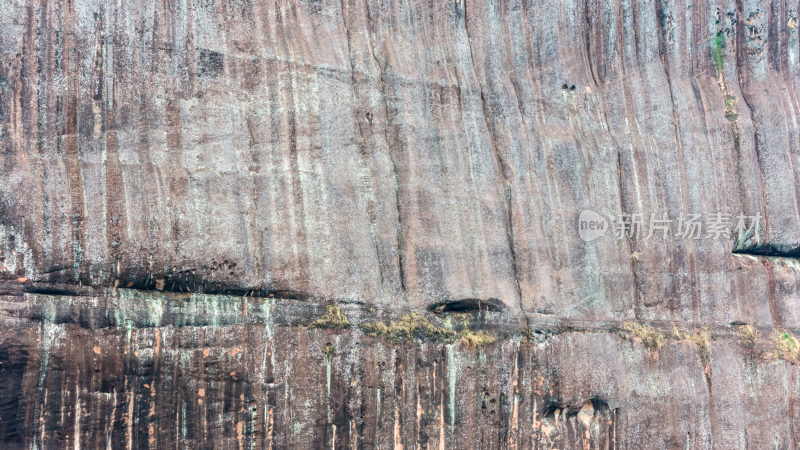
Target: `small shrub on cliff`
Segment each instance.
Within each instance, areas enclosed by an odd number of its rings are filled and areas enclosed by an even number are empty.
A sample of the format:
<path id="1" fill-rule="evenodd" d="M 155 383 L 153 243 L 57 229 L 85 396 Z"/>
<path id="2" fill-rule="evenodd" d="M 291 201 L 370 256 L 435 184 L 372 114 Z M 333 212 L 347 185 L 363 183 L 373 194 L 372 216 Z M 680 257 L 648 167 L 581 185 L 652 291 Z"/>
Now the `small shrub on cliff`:
<path id="1" fill-rule="evenodd" d="M 800 362 L 800 341 L 792 334 L 788 332 L 781 333 L 776 333 L 772 339 L 776 356 L 792 363 L 796 363 Z"/>
<path id="2" fill-rule="evenodd" d="M 723 67 L 724 60 L 725 35 L 720 29 L 716 34 L 713 40 L 712 45 L 712 49 L 714 61 L 717 70 L 721 71 Z"/>

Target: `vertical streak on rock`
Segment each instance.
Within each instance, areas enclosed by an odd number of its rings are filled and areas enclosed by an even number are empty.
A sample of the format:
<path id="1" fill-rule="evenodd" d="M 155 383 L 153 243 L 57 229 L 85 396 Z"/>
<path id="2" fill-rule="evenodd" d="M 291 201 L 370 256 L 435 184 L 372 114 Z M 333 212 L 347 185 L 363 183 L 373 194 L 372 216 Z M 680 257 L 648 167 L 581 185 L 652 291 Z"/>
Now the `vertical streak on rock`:
<path id="1" fill-rule="evenodd" d="M 788 98 L 789 107 L 786 113 L 791 116 L 792 128 L 798 129 L 800 117 L 800 106 L 792 79 L 794 68 L 793 40 L 797 35 L 797 26 L 791 24 L 790 20 L 797 19 L 790 15 L 792 11 L 787 2 L 782 2 L 780 14 L 771 14 L 770 36 L 779 35 L 780 38 L 771 42 L 780 44 L 780 50 L 775 52 L 775 72 L 782 76 L 785 88 L 785 94 Z M 795 197 L 797 210 L 800 214 L 800 190 L 795 186 Z M 792 149 L 796 149 L 799 144 L 795 136 L 789 136 L 789 144 Z M 788 164 L 793 168 L 792 172 L 796 174 L 797 170 L 791 157 Z M 781 30 L 782 24 L 786 27 Z"/>
<path id="2" fill-rule="evenodd" d="M 36 235 L 41 236 L 42 242 L 37 245 L 42 251 L 42 257 L 47 261 L 51 248 L 48 248 L 50 227 L 50 218 L 47 212 L 50 197 L 46 194 L 48 185 L 47 175 L 50 169 L 46 160 L 48 150 L 52 151 L 52 137 L 57 134 L 52 128 L 48 119 L 53 115 L 53 103 L 52 86 L 54 77 L 53 73 L 56 62 L 53 57 L 54 49 L 59 43 L 52 43 L 52 32 L 45 31 L 50 25 L 50 5 L 46 3 L 40 6 L 38 26 L 38 58 L 36 58 L 37 70 L 39 75 L 35 105 L 38 110 L 36 115 L 31 114 L 31 119 L 36 119 L 38 123 L 37 135 L 38 161 L 37 167 L 30 172 L 41 175 L 41 182 L 37 187 L 38 192 L 33 195 L 41 196 L 41 214 L 31 214 L 26 219 L 27 224 L 33 228 L 40 227 Z M 33 18 L 33 7 L 29 9 L 30 31 L 26 31 L 23 42 L 32 42 L 27 50 L 32 50 L 33 28 L 35 22 Z"/>
<path id="3" fill-rule="evenodd" d="M 628 211 L 624 193 L 623 178 L 622 149 L 617 142 L 617 176 L 618 182 L 621 213 L 625 214 Z M 641 314 L 640 283 L 636 266 L 636 262 L 634 258 L 630 258 L 631 271 L 634 284 L 634 306 L 634 317 L 639 319 Z M 629 236 L 623 231 L 628 245 L 629 253 L 633 255 L 634 251 L 633 244 Z M 609 127 L 608 119 L 606 115 L 606 126 Z"/>
<path id="4" fill-rule="evenodd" d="M 797 382 L 798 364 L 792 364 L 790 368 L 790 380 L 788 396 L 788 404 L 790 436 L 790 448 L 798 448 L 796 429 L 796 423 L 798 419 L 796 412 L 796 403 L 798 392 Z"/>
<path id="5" fill-rule="evenodd" d="M 538 426 L 537 422 L 538 418 L 537 403 L 537 399 L 533 392 L 531 392 L 531 396 L 532 400 L 531 403 L 532 417 L 531 424 L 532 448 L 535 441 L 538 444 L 539 441 Z"/>
<path id="6" fill-rule="evenodd" d="M 105 432 L 105 437 L 106 447 L 108 450 L 112 449 L 113 443 L 113 432 L 115 431 L 116 423 L 117 399 L 117 391 L 115 387 L 112 391 L 112 395 L 111 399 L 112 403 L 112 409 L 111 414 L 108 421 Z M 176 432 L 178 429 L 178 425 L 180 422 L 176 420 Z M 178 442 L 178 437 L 176 434 L 176 442 Z"/>
<path id="7" fill-rule="evenodd" d="M 753 146 L 756 157 L 755 162 L 759 180 L 761 206 L 764 210 L 760 212 L 765 219 L 765 230 L 769 230 L 769 219 L 766 186 L 759 149 L 758 134 L 758 125 L 755 120 L 751 103 L 748 99 L 746 80 L 746 76 L 741 69 L 745 62 L 747 51 L 745 40 L 746 31 L 744 25 L 743 7 L 741 0 L 735 0 L 736 17 L 740 20 L 736 20 L 736 26 L 733 31 L 735 40 L 734 55 L 736 63 L 736 78 L 744 103 L 748 110 L 748 118 L 753 128 Z M 737 154 L 737 166 L 739 170 L 739 183 L 743 184 L 741 166 L 741 132 L 737 118 L 730 122 L 734 141 L 734 147 Z M 724 65 L 726 56 L 723 51 L 722 67 L 718 67 L 718 83 L 724 100 L 727 101 L 729 90 L 726 83 Z M 753 211 L 746 211 L 741 212 L 753 213 Z M 748 205 L 742 204 L 743 208 Z"/>
<path id="8" fill-rule="evenodd" d="M 270 406 L 268 401 L 265 401 L 265 412 L 264 416 L 265 426 L 265 435 L 264 440 L 267 449 L 272 450 L 274 445 L 274 434 L 275 430 L 274 425 L 274 409 Z M 267 390 L 266 396 L 269 396 L 270 390 Z"/>
<path id="9" fill-rule="evenodd" d="M 69 77 L 67 84 L 63 141 L 68 177 L 68 186 L 70 202 L 70 213 L 69 222 L 72 232 L 72 262 L 73 278 L 75 282 L 79 281 L 83 255 L 83 228 L 82 224 L 84 211 L 83 194 L 83 182 L 79 144 L 79 128 L 78 119 L 80 90 L 79 77 Z M 80 62 L 78 57 L 79 51 L 73 39 L 79 34 L 75 32 L 76 20 L 71 2 L 69 3 L 65 14 L 64 53 L 62 72 L 67 74 L 74 73 L 79 70 Z"/>
<path id="10" fill-rule="evenodd" d="M 104 83 L 106 105 L 105 124 L 105 178 L 106 242 L 109 261 L 112 265 L 114 277 L 119 279 L 123 260 L 122 246 L 125 240 L 125 194 L 123 173 L 119 157 L 118 133 L 116 119 L 117 106 L 114 80 L 113 76 L 121 71 L 114 70 L 123 64 L 118 58 L 114 43 L 121 39 L 119 21 L 120 10 L 115 8 L 113 12 L 113 20 L 106 15 L 104 18 L 107 29 L 105 35 L 112 45 L 107 45 L 107 55 L 104 59 L 104 65 L 108 62 L 104 69 L 110 72 L 110 82 Z"/>
<path id="11" fill-rule="evenodd" d="M 773 269 L 774 265 L 770 263 L 769 259 L 764 259 L 763 264 L 767 285 L 767 290 L 765 293 L 772 323 L 774 327 L 782 327 L 782 322 L 775 302 L 776 286 Z"/>
<path id="12" fill-rule="evenodd" d="M 326 387 L 327 395 L 326 399 L 328 410 L 328 418 L 329 422 L 332 419 L 331 416 L 330 400 L 331 394 L 331 355 L 327 354 L 325 355 L 326 373 Z"/>
<path id="13" fill-rule="evenodd" d="M 180 78 L 176 76 L 171 78 L 165 88 L 164 113 L 166 142 L 169 164 L 176 170 L 170 170 L 165 174 L 168 193 L 165 200 L 166 212 L 164 221 L 169 230 L 163 234 L 169 242 L 169 247 L 180 264 L 180 226 L 179 219 L 182 214 L 182 206 L 187 200 L 187 187 L 186 172 L 183 168 L 182 158 L 183 154 L 183 130 L 182 103 L 183 94 L 180 84 Z M 154 46 L 163 48 L 164 59 L 159 62 L 168 68 L 171 64 L 180 67 L 181 61 L 175 62 L 183 53 L 189 60 L 189 50 L 181 52 L 180 42 L 176 38 L 176 17 L 172 12 L 168 2 L 164 2 L 160 10 L 165 22 L 164 31 L 159 36 L 159 42 L 154 35 Z M 242 233 L 247 237 L 247 227 L 241 227 Z"/>
<path id="14" fill-rule="evenodd" d="M 370 232 L 376 257 L 381 286 L 381 294 L 385 300 L 386 291 L 382 253 L 377 233 L 377 219 L 375 211 L 375 200 L 373 184 L 373 174 L 369 167 L 368 160 L 369 153 L 365 136 L 364 123 L 360 118 L 359 114 L 360 108 L 356 107 L 356 112 L 354 115 L 354 120 L 358 133 L 358 152 L 361 163 L 361 170 L 367 172 L 365 191 L 365 196 L 367 203 L 367 213 L 370 224 Z M 340 0 L 341 15 L 347 41 L 347 55 L 350 66 L 351 84 L 353 95 L 357 104 L 361 103 L 361 98 L 359 84 L 359 80 L 356 79 L 356 70 L 354 62 L 355 55 L 353 53 L 350 28 L 345 17 L 345 0 Z"/>
<path id="15" fill-rule="evenodd" d="M 431 374 L 432 372 L 432 385 L 430 398 L 434 404 L 438 402 L 438 409 L 437 413 L 438 417 L 438 425 L 439 430 L 438 440 L 439 438 L 438 447 L 440 450 L 444 448 L 446 439 L 444 423 L 444 390 L 438 388 L 437 381 L 437 373 L 439 365 L 436 359 L 434 359 Z"/>
<path id="16" fill-rule="evenodd" d="M 375 434 L 374 441 L 378 447 L 380 447 L 381 415 L 381 389 L 379 386 L 376 390 L 376 407 Z"/>
<path id="17" fill-rule="evenodd" d="M 403 422 L 405 418 L 404 410 L 401 413 L 401 405 L 405 404 L 404 400 L 406 392 L 405 377 L 406 373 L 403 362 L 403 353 L 398 350 L 393 352 L 395 362 L 394 367 L 394 395 L 392 398 L 394 404 L 393 437 L 393 441 L 394 449 L 401 450 L 404 448 L 403 442 L 404 432 Z"/>
<path id="18" fill-rule="evenodd" d="M 153 365 L 152 372 L 153 374 L 150 385 L 150 411 L 148 415 L 148 425 L 149 443 L 152 449 L 158 446 L 157 434 L 159 418 L 156 414 L 158 398 L 156 394 L 158 391 L 160 363 L 161 359 L 161 331 L 159 327 L 155 331 L 153 354 Z"/>
<path id="19" fill-rule="evenodd" d="M 415 377 L 415 387 L 414 392 L 415 400 L 415 423 L 416 429 L 415 435 L 414 448 L 421 448 L 421 438 L 423 433 L 422 424 L 422 420 L 424 412 L 423 408 L 421 404 L 421 395 L 419 379 L 418 377 Z"/>
<path id="20" fill-rule="evenodd" d="M 295 81 L 298 72 L 297 57 L 293 53 L 288 43 L 287 34 L 286 19 L 281 8 L 276 8 L 276 15 L 281 28 L 279 33 L 283 48 L 286 52 L 287 62 L 288 93 L 284 93 L 288 114 L 288 152 L 291 175 L 292 203 L 292 219 L 296 226 L 295 238 L 293 242 L 295 249 L 295 258 L 300 277 L 295 280 L 307 285 L 314 282 L 308 279 L 310 275 L 307 271 L 310 261 L 307 242 L 308 230 L 305 214 L 305 204 L 302 179 L 299 163 L 297 127 L 297 98 L 298 92 L 295 85 Z"/>
<path id="21" fill-rule="evenodd" d="M 792 80 L 795 63 L 798 34 L 798 30 L 797 26 L 790 23 L 790 19 L 796 21 L 796 17 L 791 17 L 789 9 L 784 5 L 783 12 L 784 14 L 779 23 L 786 24 L 786 29 L 782 35 L 786 37 L 785 50 L 781 52 L 782 63 L 781 65 L 784 82 L 787 87 L 787 93 L 791 107 L 791 113 L 795 129 L 800 128 L 800 101 L 797 96 L 796 87 Z M 800 215 L 800 188 L 795 187 L 796 208 Z M 796 136 L 790 136 L 790 145 L 794 144 L 794 148 L 800 145 Z M 798 173 L 798 167 L 795 166 L 792 159 L 789 160 L 795 174 Z M 794 10 L 794 15 L 798 12 Z"/>
<path id="22" fill-rule="evenodd" d="M 76 379 L 75 386 L 74 422 L 73 435 L 74 440 L 73 443 L 73 447 L 75 450 L 79 450 L 81 446 L 81 428 L 80 424 L 81 420 L 81 409 L 80 388 L 79 381 L 80 380 Z"/>
<path id="23" fill-rule="evenodd" d="M 38 420 L 37 427 L 39 430 L 39 436 L 34 436 L 32 445 L 35 449 L 37 445 L 36 437 L 40 438 L 38 444 L 44 447 L 44 442 L 46 429 L 45 416 L 45 411 L 47 404 L 47 387 L 46 383 L 52 345 L 55 338 L 56 329 L 56 325 L 52 324 L 49 320 L 45 320 L 41 325 L 41 347 L 39 359 L 39 368 L 37 388 L 37 400 L 34 406 L 34 420 Z"/>
<path id="24" fill-rule="evenodd" d="M 401 434 L 400 413 L 399 409 L 400 401 L 399 395 L 395 402 L 394 411 L 393 442 L 394 446 L 392 447 L 396 450 L 403 450 L 402 438 Z"/>
<path id="25" fill-rule="evenodd" d="M 519 441 L 518 437 L 519 427 L 519 383 L 520 379 L 519 374 L 519 364 L 521 356 L 521 352 L 518 350 L 515 357 L 514 364 L 512 386 L 512 409 L 510 433 L 508 443 L 510 448 L 515 449 L 519 449 Z"/>
<path id="26" fill-rule="evenodd" d="M 268 383 L 272 383 L 272 377 L 267 378 L 267 361 L 269 356 L 270 362 L 272 364 L 272 352 L 271 350 L 273 325 L 272 322 L 272 313 L 273 301 L 267 300 L 262 305 L 262 311 L 264 323 L 264 334 L 265 336 L 264 349 L 259 377 L 260 384 L 265 385 Z M 270 368 L 273 366 L 270 363 Z"/>
<path id="27" fill-rule="evenodd" d="M 522 288 L 520 281 L 520 272 L 525 270 L 519 268 L 516 255 L 516 249 L 518 244 L 514 238 L 513 230 L 514 225 L 511 194 L 512 190 L 512 186 L 508 186 L 509 194 L 507 198 L 508 208 L 508 221 L 511 234 L 512 265 L 517 293 L 519 297 L 519 307 L 520 311 L 524 311 Z M 522 126 L 522 132 L 528 141 L 524 144 L 530 145 L 531 140 L 531 129 L 529 126 L 527 118 L 527 109 L 520 94 L 520 78 L 515 70 L 508 75 L 514 95 Z M 520 221 L 523 225 L 522 230 L 523 239 L 519 242 L 519 247 L 524 248 L 530 244 L 524 239 L 525 233 L 524 225 L 525 221 L 524 213 L 517 212 L 520 217 Z M 514 53 L 510 47 L 516 44 L 513 39 L 508 39 L 506 50 L 510 56 L 511 54 L 513 63 Z M 519 181 L 524 187 L 525 183 L 521 177 L 513 180 L 515 182 Z M 507 27 L 506 32 L 510 36 L 514 35 Z M 529 65 L 531 61 L 527 60 L 525 64 Z M 523 41 L 529 36 L 522 36 Z M 523 20 L 526 17 L 522 15 Z"/>
<path id="28" fill-rule="evenodd" d="M 105 9 L 101 6 L 99 12 L 96 14 L 94 28 L 94 52 L 92 64 L 92 90 L 91 94 L 93 127 L 91 141 L 96 142 L 104 132 L 104 123 L 105 111 L 103 99 L 104 97 L 104 60 L 103 56 L 105 44 L 104 30 L 105 16 Z"/>
<path id="29" fill-rule="evenodd" d="M 657 30 L 658 46 L 659 55 L 669 90 L 670 104 L 672 115 L 672 123 L 677 153 L 683 155 L 685 151 L 681 138 L 680 125 L 680 120 L 675 100 L 675 89 L 671 74 L 673 67 L 671 63 L 671 55 L 669 55 L 667 47 L 669 30 L 665 29 L 665 21 L 664 10 L 668 3 L 664 0 L 660 0 L 659 3 L 654 4 Z M 679 158 L 679 176 L 681 181 L 681 185 L 686 185 L 685 158 Z M 668 305 L 670 317 L 674 320 L 674 309 L 673 305 Z M 681 188 L 681 204 L 688 204 Z M 703 115 L 704 126 L 707 132 L 707 126 L 705 126 L 705 116 Z M 694 88 L 694 77 L 690 77 Z"/>
<path id="30" fill-rule="evenodd" d="M 208 330 L 203 328 L 200 338 L 200 344 L 203 349 L 200 359 L 200 374 L 197 385 L 199 387 L 196 394 L 197 398 L 197 404 L 192 407 L 200 410 L 199 414 L 200 418 L 199 423 L 194 419 L 196 428 L 200 427 L 200 438 L 202 442 L 206 442 L 209 438 L 208 411 L 208 405 L 205 398 L 206 392 L 210 392 L 210 388 L 207 391 L 208 381 L 205 377 L 207 371 L 206 364 L 206 357 L 211 353 L 208 347 L 207 336 Z M 197 413 L 194 414 L 196 418 Z"/>
<path id="31" fill-rule="evenodd" d="M 487 104 L 486 93 L 478 71 L 472 46 L 468 23 L 470 16 L 467 11 L 468 7 L 466 0 L 463 0 L 464 14 L 464 26 L 473 74 L 479 87 L 484 121 L 487 131 L 490 148 L 494 155 L 500 175 L 501 187 L 500 192 L 503 197 L 505 213 L 504 223 L 505 227 L 509 253 L 511 260 L 511 267 L 516 297 L 516 304 L 520 311 L 523 311 L 522 296 L 518 272 L 513 226 L 512 195 L 510 176 L 511 169 L 501 155 L 496 143 L 495 132 L 491 122 L 491 112 Z"/>
<path id="32" fill-rule="evenodd" d="M 350 437 L 349 441 L 350 449 L 354 450 L 358 450 L 359 446 L 358 445 L 358 432 L 356 424 L 354 419 L 351 419 L 349 423 L 349 429 L 348 433 Z"/>
<path id="33" fill-rule="evenodd" d="M 447 344 L 446 347 L 448 383 L 449 409 L 450 421 L 450 427 L 455 426 L 456 404 L 456 385 L 458 369 L 456 359 L 454 353 L 454 344 Z"/>
<path id="34" fill-rule="evenodd" d="M 133 333 L 130 322 L 128 323 L 126 332 L 127 342 L 127 348 L 125 352 L 125 366 L 124 379 L 123 383 L 126 394 L 127 412 L 127 416 L 124 416 L 124 421 L 126 425 L 126 434 L 127 450 L 133 450 L 133 428 L 135 416 L 134 415 L 135 389 L 128 374 L 132 372 L 128 369 L 132 369 L 134 365 L 133 362 L 134 356 Z"/>
<path id="35" fill-rule="evenodd" d="M 793 163 L 797 148 L 795 141 L 796 127 L 791 126 L 786 117 L 792 109 L 782 97 L 792 86 L 780 89 L 778 51 L 781 47 L 783 33 L 779 33 L 773 17 L 774 13 L 772 6 L 767 12 L 757 8 L 759 4 L 751 4 L 736 0 L 739 19 L 737 23 L 737 74 L 744 101 L 749 110 L 754 130 L 754 144 L 762 185 L 762 195 L 765 213 L 765 234 L 796 241 L 800 232 L 797 225 L 800 221 L 800 197 L 796 186 L 797 171 Z M 786 189 L 791 185 L 795 189 Z M 766 20 L 762 19 L 766 13 Z M 769 110 L 776 109 L 774 113 Z"/>
<path id="36" fill-rule="evenodd" d="M 630 202 L 626 200 L 625 185 L 623 175 L 624 170 L 622 148 L 618 146 L 617 151 L 617 164 L 621 210 L 622 214 L 633 214 L 639 199 L 638 191 L 640 182 L 637 173 L 635 149 L 634 142 L 630 142 L 630 171 L 633 178 L 634 200 Z M 639 276 L 639 270 L 636 258 L 630 257 L 630 263 L 634 286 L 634 317 L 640 320 L 642 311 L 642 281 Z M 635 121 L 632 125 L 627 118 L 633 116 L 628 86 L 623 86 L 622 91 L 623 102 L 626 115 L 626 131 L 636 136 L 638 132 L 634 133 Z M 618 30 L 623 30 L 618 33 L 618 48 L 624 48 L 624 26 L 622 14 L 617 17 L 618 25 Z M 623 55 L 619 70 L 624 84 L 629 85 L 631 81 Z M 637 246 L 630 233 L 624 232 L 631 256 L 636 253 Z"/>
<path id="37" fill-rule="evenodd" d="M 394 140 L 389 137 L 390 118 L 388 100 L 386 94 L 386 78 L 387 62 L 381 63 L 376 54 L 373 36 L 375 24 L 371 15 L 368 2 L 364 0 L 364 8 L 367 20 L 367 26 L 368 43 L 371 58 L 380 73 L 380 90 L 383 103 L 383 135 L 391 164 L 395 195 L 394 200 L 396 208 L 397 218 L 396 247 L 400 286 L 403 299 L 407 304 L 407 285 L 405 269 L 405 250 L 404 225 L 401 202 L 401 181 L 393 148 Z"/>
<path id="38" fill-rule="evenodd" d="M 596 89 L 600 87 L 598 81 L 598 77 L 596 73 L 592 56 L 594 52 L 591 45 L 593 41 L 591 34 L 591 13 L 594 9 L 593 7 L 593 2 L 589 0 L 584 0 L 584 25 L 585 55 L 590 74 L 594 85 Z"/>
<path id="39" fill-rule="evenodd" d="M 770 218 L 767 199 L 767 188 L 764 176 L 764 172 L 763 168 L 764 164 L 762 150 L 759 143 L 759 126 L 755 116 L 749 94 L 747 92 L 748 87 L 743 81 L 745 75 L 741 73 L 741 68 L 738 63 L 736 68 L 740 70 L 739 77 L 739 81 L 743 99 L 748 111 L 750 121 L 753 127 L 753 140 L 754 150 L 757 157 L 755 161 L 758 169 L 759 177 L 762 207 L 764 209 L 761 213 L 765 221 L 764 232 L 770 232 Z M 738 43 L 742 38 L 737 39 L 737 58 L 744 57 L 739 55 L 748 51 L 742 46 L 740 47 Z M 723 87 L 724 85 L 724 77 L 720 73 L 720 79 Z M 728 90 L 723 89 L 724 93 Z"/>
<path id="40" fill-rule="evenodd" d="M 175 393 L 175 398 L 174 437 L 177 448 L 178 442 L 185 442 L 185 402 L 183 398 L 184 389 L 177 389 Z M 178 371 L 181 366 L 181 363 L 173 365 L 173 379 L 179 379 L 179 373 Z"/>
<path id="41" fill-rule="evenodd" d="M 442 390 L 439 395 L 439 441 L 438 450 L 445 450 L 446 446 L 446 441 L 445 426 L 444 417 L 445 413 L 444 408 L 444 390 Z"/>
<path id="42" fill-rule="evenodd" d="M 259 143 L 255 138 L 255 131 L 252 122 L 252 113 L 248 111 L 246 122 L 251 137 L 249 145 L 250 163 L 252 165 L 250 170 L 255 173 L 250 187 L 252 191 L 250 200 L 252 211 L 258 211 L 262 206 L 262 191 L 261 172 L 263 164 L 261 155 L 258 147 Z M 253 279 L 256 286 L 261 287 L 263 283 L 261 276 L 264 272 L 262 264 L 263 255 L 263 251 L 255 251 L 251 256 L 253 260 L 254 267 L 253 271 L 254 275 Z M 260 224 L 260 215 L 254 214 L 251 220 L 251 226 L 254 233 L 255 248 L 260 249 L 265 249 L 265 244 L 263 234 Z M 259 70 L 263 70 L 262 66 Z M 178 242 L 176 238 L 176 246 Z"/>
<path id="43" fill-rule="evenodd" d="M 755 106 L 750 91 L 752 87 L 749 78 L 747 61 L 749 50 L 747 44 L 748 31 L 745 27 L 745 10 L 742 0 L 735 0 L 737 15 L 739 19 L 736 24 L 736 73 L 743 100 L 748 112 L 749 118 L 753 128 L 753 142 L 758 170 L 761 193 L 761 203 L 763 210 L 761 214 L 764 219 L 764 233 L 770 233 L 770 204 L 767 196 L 768 192 L 765 177 L 765 165 L 767 164 L 765 151 L 762 147 L 759 130 L 760 125 L 754 110 Z M 769 306 L 770 316 L 773 326 L 781 326 L 781 319 L 775 304 L 774 291 L 774 277 L 769 264 L 765 262 L 764 267 L 768 289 L 766 293 L 767 301 Z M 720 69 L 719 78 L 719 83 L 724 95 L 728 95 L 723 72 Z"/>

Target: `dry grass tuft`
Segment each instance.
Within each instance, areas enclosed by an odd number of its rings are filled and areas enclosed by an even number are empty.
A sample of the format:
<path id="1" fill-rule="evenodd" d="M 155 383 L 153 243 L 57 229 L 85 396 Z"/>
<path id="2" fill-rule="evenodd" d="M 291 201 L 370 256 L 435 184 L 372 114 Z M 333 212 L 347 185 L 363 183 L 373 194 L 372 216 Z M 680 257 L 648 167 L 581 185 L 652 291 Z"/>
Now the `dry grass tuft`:
<path id="1" fill-rule="evenodd" d="M 701 361 L 705 365 L 709 361 L 711 353 L 711 347 L 710 345 L 711 335 L 707 328 L 704 328 L 699 331 L 691 333 L 687 332 L 683 334 L 683 338 L 692 342 L 697 346 Z"/>
<path id="2" fill-rule="evenodd" d="M 312 328 L 333 329 L 343 329 L 350 328 L 351 324 L 348 318 L 343 314 L 338 306 L 334 305 L 328 305 L 326 314 L 320 317 L 307 325 L 307 326 Z"/>
<path id="3" fill-rule="evenodd" d="M 392 340 L 416 339 L 445 340 L 452 340 L 457 336 L 454 331 L 435 326 L 429 320 L 417 313 L 412 313 L 401 317 L 388 323 L 378 322 L 361 324 L 361 328 L 368 336 L 378 336 L 388 338 Z"/>
<path id="4" fill-rule="evenodd" d="M 647 348 L 650 350 L 655 351 L 659 350 L 663 344 L 665 337 L 661 332 L 650 326 L 640 324 L 633 322 L 626 322 L 622 325 L 621 330 L 628 338 L 637 339 Z"/>
<path id="5" fill-rule="evenodd" d="M 747 351 L 750 357 L 756 358 L 762 356 L 762 349 L 759 347 L 758 342 L 759 335 L 757 330 L 750 324 L 744 324 L 746 325 L 737 326 L 735 330 L 740 343 Z"/>
<path id="6" fill-rule="evenodd" d="M 469 348 L 476 348 L 485 345 L 493 344 L 497 339 L 495 336 L 483 330 L 475 332 L 468 329 L 463 329 L 459 342 L 463 345 Z"/>

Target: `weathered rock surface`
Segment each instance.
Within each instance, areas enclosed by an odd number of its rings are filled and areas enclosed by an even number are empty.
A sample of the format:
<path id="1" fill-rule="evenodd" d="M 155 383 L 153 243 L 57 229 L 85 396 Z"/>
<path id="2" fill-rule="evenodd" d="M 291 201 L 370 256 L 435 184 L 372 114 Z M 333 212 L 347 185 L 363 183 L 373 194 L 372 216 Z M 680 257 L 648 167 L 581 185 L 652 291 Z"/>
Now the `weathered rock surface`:
<path id="1" fill-rule="evenodd" d="M 792 333 L 800 332 L 800 131 L 798 6 L 778 1 L 671 2 L 379 1 L 366 0 L 113 2 L 0 0 L 0 281 L 0 341 L 0 440 L 3 446 L 222 447 L 516 447 L 520 446 L 798 448 L 800 391 Z M 584 243 L 576 219 L 586 208 L 608 216 L 723 214 L 760 216 L 758 232 L 689 239 L 606 236 Z M 309 327 L 335 302 L 352 323 L 349 328 Z M 426 324 L 405 334 L 391 331 L 392 322 Z M 648 344 L 663 334 L 664 346 Z"/>
<path id="2" fill-rule="evenodd" d="M 124 290 L 83 291 L 81 297 L 24 294 L 2 297 L 2 399 L 0 422 L 5 445 L 70 446 L 77 440 L 88 447 L 137 448 L 147 447 L 286 448 L 398 448 L 498 448 L 503 447 L 680 448 L 795 448 L 800 412 L 795 408 L 800 388 L 795 365 L 758 354 L 770 343 L 750 343 L 727 329 L 715 329 L 706 349 L 691 338 L 669 339 L 658 351 L 644 346 L 635 335 L 629 339 L 611 323 L 531 323 L 529 333 L 520 330 L 506 314 L 492 311 L 442 320 L 414 319 L 440 329 L 485 329 L 498 340 L 475 348 L 465 340 L 447 341 L 421 329 L 408 336 L 369 332 L 369 324 L 400 322 L 398 310 L 343 303 L 340 310 L 352 324 L 346 329 L 325 329 L 310 325 L 325 309 L 306 301 L 183 294 L 153 294 Z"/>

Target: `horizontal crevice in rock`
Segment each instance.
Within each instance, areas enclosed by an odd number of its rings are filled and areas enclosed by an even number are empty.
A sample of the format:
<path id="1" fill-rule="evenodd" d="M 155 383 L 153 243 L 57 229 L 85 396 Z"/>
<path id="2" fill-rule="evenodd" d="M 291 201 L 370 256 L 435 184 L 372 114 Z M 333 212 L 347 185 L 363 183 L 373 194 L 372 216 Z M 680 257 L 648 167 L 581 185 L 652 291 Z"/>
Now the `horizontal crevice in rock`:
<path id="1" fill-rule="evenodd" d="M 350 299 L 341 301 L 312 297 L 301 297 L 290 291 L 268 291 L 248 290 L 246 295 L 230 294 L 174 292 L 165 290 L 122 288 L 105 288 L 52 283 L 8 281 L 0 283 L 0 318 L 4 316 L 56 324 L 71 324 L 90 329 L 99 329 L 130 326 L 144 328 L 168 326 L 178 327 L 197 326 L 228 326 L 240 324 L 268 323 L 272 326 L 305 327 L 319 319 L 325 310 L 334 307 L 347 317 L 355 328 L 363 324 L 391 323 L 412 316 L 429 321 L 436 327 L 449 327 L 458 332 L 467 329 L 474 333 L 485 331 L 496 337 L 520 336 L 524 334 L 524 321 L 517 315 L 508 314 L 476 317 L 452 325 L 423 308 L 398 305 L 379 307 L 367 301 Z"/>
<path id="2" fill-rule="evenodd" d="M 119 287 L 123 287 L 143 291 L 171 292 L 176 293 L 196 293 L 200 294 L 273 298 L 280 298 L 296 300 L 308 300 L 314 297 L 310 293 L 288 289 L 278 289 L 262 287 L 244 287 L 217 281 L 208 281 L 184 272 L 176 275 L 157 278 L 152 277 L 136 279 L 117 283 Z"/>
<path id="3" fill-rule="evenodd" d="M 554 320 L 550 318 L 529 316 L 504 309 L 504 314 L 475 314 L 463 321 L 448 321 L 448 314 L 436 314 L 428 308 L 405 305 L 390 305 L 378 306 L 368 301 L 351 299 L 339 301 L 319 298 L 300 300 L 281 296 L 279 291 L 272 296 L 252 296 L 177 292 L 120 288 L 116 289 L 53 283 L 6 281 L 0 281 L 0 317 L 60 324 L 71 324 L 87 329 L 100 329 L 120 327 L 150 328 L 168 326 L 177 327 L 228 326 L 240 324 L 268 324 L 278 327 L 306 327 L 321 317 L 330 305 L 339 308 L 355 328 L 382 323 L 388 326 L 409 317 L 418 317 L 438 327 L 450 329 L 458 334 L 466 330 L 475 333 L 483 331 L 495 337 L 497 341 L 517 338 L 529 342 L 541 343 L 564 333 L 592 334 L 603 333 L 619 334 L 625 323 L 615 320 Z M 636 321 L 666 336 L 677 326 L 692 330 L 697 324 L 662 321 Z M 737 322 L 707 328 L 713 337 L 735 336 Z M 769 337 L 774 329 L 770 327 L 758 327 L 763 337 Z M 787 327 L 792 333 L 800 334 L 800 330 Z M 487 311 L 485 305 L 480 311 Z"/>
<path id="4" fill-rule="evenodd" d="M 161 279 L 148 278 L 117 282 L 115 287 L 132 291 L 170 294 L 196 294 L 243 297 L 277 298 L 281 299 L 307 301 L 316 298 L 310 294 L 305 292 L 287 289 L 273 289 L 258 287 L 239 287 L 217 282 L 204 282 L 183 277 L 166 277 Z M 66 284 L 67 283 L 0 281 L 0 295 L 18 295 L 24 293 L 60 296 L 93 296 L 102 295 L 107 288 L 95 286 Z"/>
<path id="5" fill-rule="evenodd" d="M 80 296 L 85 295 L 78 289 L 73 289 L 56 287 L 40 285 L 32 285 L 24 289 L 25 294 L 26 293 L 56 296 Z"/>

